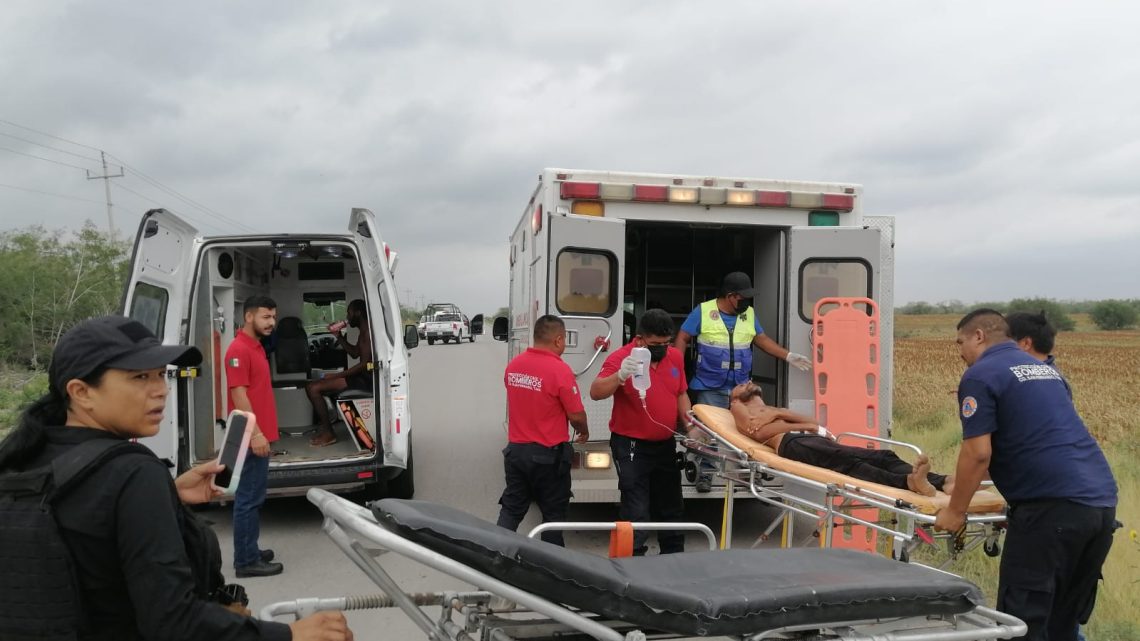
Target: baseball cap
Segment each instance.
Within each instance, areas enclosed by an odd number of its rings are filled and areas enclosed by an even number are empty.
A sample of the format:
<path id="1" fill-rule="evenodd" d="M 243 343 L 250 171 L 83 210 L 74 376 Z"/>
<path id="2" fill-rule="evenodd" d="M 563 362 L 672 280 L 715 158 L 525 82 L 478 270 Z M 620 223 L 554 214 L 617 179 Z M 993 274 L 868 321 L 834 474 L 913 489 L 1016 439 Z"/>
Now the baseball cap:
<path id="1" fill-rule="evenodd" d="M 746 298 L 753 298 L 755 291 L 748 275 L 742 272 L 733 272 L 726 275 L 723 280 L 721 290 L 723 294 L 736 293 Z"/>
<path id="2" fill-rule="evenodd" d="M 121 316 L 109 315 L 85 320 L 68 330 L 56 344 L 49 369 L 49 383 L 57 392 L 63 392 L 68 380 L 86 377 L 100 367 L 130 370 L 156 369 L 168 365 L 188 366 L 200 363 L 203 355 L 196 347 L 184 345 L 164 345 L 143 323 Z"/>

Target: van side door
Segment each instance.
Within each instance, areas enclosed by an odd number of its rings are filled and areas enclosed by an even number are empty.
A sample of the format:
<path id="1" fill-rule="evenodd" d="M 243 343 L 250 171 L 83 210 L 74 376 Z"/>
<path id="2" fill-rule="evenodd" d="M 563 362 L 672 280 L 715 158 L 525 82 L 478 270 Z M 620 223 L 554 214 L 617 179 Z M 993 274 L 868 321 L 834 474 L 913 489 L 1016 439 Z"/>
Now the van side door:
<path id="1" fill-rule="evenodd" d="M 374 405 L 377 442 L 382 446 L 383 465 L 406 469 L 410 446 L 410 428 L 409 363 L 407 350 L 403 343 L 403 328 L 395 285 L 390 269 L 389 250 L 381 237 L 372 211 L 361 208 L 352 208 L 349 226 L 360 254 L 361 267 L 374 351 L 373 384 L 376 395 Z"/>
<path id="2" fill-rule="evenodd" d="M 189 303 L 200 244 L 197 229 L 164 209 L 155 209 L 147 212 L 141 220 L 133 247 L 130 268 L 122 302 L 122 313 L 148 327 L 165 344 L 186 343 L 188 338 Z M 180 418 L 189 399 L 197 368 L 172 368 L 168 372 L 169 391 L 164 416 L 157 435 L 139 440 L 154 451 L 157 456 L 175 462 L 181 468 L 185 462 L 179 459 L 180 426 Z M 209 353 L 209 345 L 197 345 L 204 355 Z"/>

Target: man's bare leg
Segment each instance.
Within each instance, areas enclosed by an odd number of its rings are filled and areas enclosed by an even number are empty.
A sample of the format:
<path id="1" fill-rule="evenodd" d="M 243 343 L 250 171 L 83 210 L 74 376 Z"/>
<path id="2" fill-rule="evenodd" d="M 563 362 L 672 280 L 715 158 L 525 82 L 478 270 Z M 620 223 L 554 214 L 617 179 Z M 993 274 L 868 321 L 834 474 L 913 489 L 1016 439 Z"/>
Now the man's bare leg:
<path id="1" fill-rule="evenodd" d="M 910 490 L 925 496 L 935 496 L 937 490 L 929 481 L 927 477 L 931 467 L 929 459 L 926 455 L 920 455 L 916 461 L 912 471 L 907 478 L 907 484 Z"/>
<path id="2" fill-rule="evenodd" d="M 310 445 L 316 447 L 324 447 L 335 443 L 337 439 L 332 429 L 330 416 L 324 399 L 325 395 L 338 393 L 347 388 L 346 382 L 341 377 L 310 382 L 306 387 L 308 397 L 317 414 L 319 423 L 317 435 L 310 440 Z"/>

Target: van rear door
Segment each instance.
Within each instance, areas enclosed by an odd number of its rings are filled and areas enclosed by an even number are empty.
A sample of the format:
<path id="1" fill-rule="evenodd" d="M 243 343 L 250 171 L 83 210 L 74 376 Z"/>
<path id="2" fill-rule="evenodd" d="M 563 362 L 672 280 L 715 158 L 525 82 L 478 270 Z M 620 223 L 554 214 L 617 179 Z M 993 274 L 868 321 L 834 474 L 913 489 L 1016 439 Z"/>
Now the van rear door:
<path id="1" fill-rule="evenodd" d="M 880 282 L 880 230 L 876 228 L 852 227 L 794 227 L 789 230 L 788 271 L 789 288 L 785 307 L 787 311 L 785 345 L 790 351 L 812 356 L 812 318 L 816 301 L 825 297 L 868 297 L 879 302 Z M 814 386 L 811 374 L 788 367 L 787 372 L 787 408 L 815 417 Z"/>
<path id="2" fill-rule="evenodd" d="M 189 312 L 189 298 L 198 251 L 198 231 L 191 225 L 163 209 L 155 209 L 147 212 L 141 220 L 133 249 L 129 276 L 123 299 L 122 313 L 144 324 L 165 344 L 186 343 Z M 196 368 L 178 370 L 171 368 L 168 382 L 170 389 L 163 418 L 157 435 L 140 440 L 160 457 L 178 463 L 178 417 L 188 399 Z"/>
<path id="3" fill-rule="evenodd" d="M 403 343 L 402 321 L 395 286 L 390 269 L 389 249 L 381 237 L 372 211 L 361 208 L 352 208 L 349 226 L 360 254 L 361 269 L 369 312 L 369 320 L 374 349 L 373 383 L 375 392 L 374 407 L 377 413 L 374 424 L 378 432 L 377 439 L 383 449 L 383 465 L 406 469 L 410 448 L 410 408 L 408 365 L 408 355 Z"/>
<path id="4" fill-rule="evenodd" d="M 577 377 L 589 420 L 591 440 L 607 440 L 612 400 L 591 401 L 585 392 L 597 375 L 608 352 L 621 347 L 622 341 L 624 287 L 623 266 L 625 243 L 625 220 L 571 215 L 551 215 L 548 273 L 547 313 L 559 315 L 565 323 L 567 335 L 563 360 L 569 364 Z"/>

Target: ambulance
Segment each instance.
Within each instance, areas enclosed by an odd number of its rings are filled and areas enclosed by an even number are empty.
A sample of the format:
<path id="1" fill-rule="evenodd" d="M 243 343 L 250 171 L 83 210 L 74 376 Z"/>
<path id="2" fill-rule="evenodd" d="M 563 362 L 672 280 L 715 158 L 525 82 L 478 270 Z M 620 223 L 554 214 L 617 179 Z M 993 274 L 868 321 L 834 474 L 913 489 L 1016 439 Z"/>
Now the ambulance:
<path id="1" fill-rule="evenodd" d="M 531 346 L 533 321 L 546 313 L 560 316 L 567 326 L 567 346 L 563 357 L 577 376 L 588 416 L 591 441 L 575 447 L 572 473 L 575 502 L 617 502 L 618 490 L 608 444 L 612 400 L 590 401 L 588 391 L 608 353 L 631 340 L 638 319 L 646 309 L 662 308 L 671 315 L 678 329 L 696 305 L 716 297 L 723 275 L 737 270 L 750 274 L 756 293 L 752 303 L 766 334 L 793 352 L 811 354 L 814 304 L 820 298 L 838 296 L 869 297 L 879 305 L 881 336 L 892 336 L 894 218 L 863 215 L 862 188 L 857 184 L 564 169 L 545 169 L 509 239 L 509 316 L 496 319 L 492 335 L 508 343 L 509 358 Z M 813 377 L 754 348 L 752 379 L 762 387 L 766 401 L 809 415 L 815 415 Z M 882 341 L 879 428 L 887 435 L 891 413 L 891 341 Z M 685 471 L 685 497 L 720 497 L 719 493 L 698 494 L 693 486 L 697 470 L 690 463 Z M 687 370 L 692 374 L 691 344 Z"/>
<path id="2" fill-rule="evenodd" d="M 364 499 L 388 496 L 410 498 L 414 492 L 408 351 L 419 343 L 415 325 L 403 326 L 393 275 L 398 256 L 383 242 L 373 214 L 365 209 L 351 209 L 345 233 L 202 236 L 194 227 L 164 209 L 154 209 L 142 216 L 133 248 L 121 313 L 144 323 L 164 342 L 197 345 L 205 359 L 198 367 L 169 369 L 167 407 L 158 435 L 140 440 L 179 472 L 216 457 L 223 438 L 227 405 L 224 354 L 243 323 L 243 303 L 249 296 L 267 295 L 277 303 L 277 328 L 265 341 L 281 438 L 273 444 L 268 483 L 269 495 L 303 494 L 311 486 L 342 492 L 358 492 Z M 305 391 L 306 383 L 357 364 L 328 331 L 328 324 L 344 319 L 348 302 L 358 299 L 365 301 L 374 354 L 365 367 L 371 379 L 371 389 L 349 389 L 325 401 L 337 440 L 333 445 L 317 448 L 308 444 L 317 426 L 316 412 Z M 348 342 L 357 343 L 359 329 L 347 330 Z"/>

